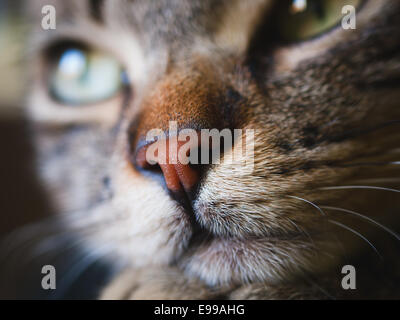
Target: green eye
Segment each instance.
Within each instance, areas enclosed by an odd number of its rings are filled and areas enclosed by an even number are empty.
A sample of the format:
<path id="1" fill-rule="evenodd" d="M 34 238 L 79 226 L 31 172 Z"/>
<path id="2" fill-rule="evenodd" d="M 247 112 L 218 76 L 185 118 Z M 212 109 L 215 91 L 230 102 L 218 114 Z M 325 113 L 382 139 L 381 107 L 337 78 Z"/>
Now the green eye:
<path id="1" fill-rule="evenodd" d="M 77 47 L 71 47 L 61 51 L 57 56 L 50 70 L 49 84 L 51 93 L 54 98 L 60 102 L 66 104 L 79 105 L 95 103 L 110 98 L 119 92 L 123 82 L 122 75 L 123 75 L 121 66 L 114 58 L 106 54 L 96 51 L 92 51 Z"/>
<path id="2" fill-rule="evenodd" d="M 285 41 L 296 41 L 305 40 L 326 32 L 339 24 L 344 16 L 342 13 L 342 8 L 347 5 L 351 5 L 356 8 L 363 0 L 297 0 L 287 1 L 285 0 L 279 7 L 278 24 L 280 35 Z"/>

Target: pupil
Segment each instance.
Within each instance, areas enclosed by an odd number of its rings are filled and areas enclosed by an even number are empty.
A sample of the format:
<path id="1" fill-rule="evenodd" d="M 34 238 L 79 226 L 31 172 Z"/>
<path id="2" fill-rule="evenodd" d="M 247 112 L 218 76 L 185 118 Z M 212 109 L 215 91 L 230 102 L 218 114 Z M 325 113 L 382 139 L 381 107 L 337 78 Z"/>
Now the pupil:
<path id="1" fill-rule="evenodd" d="M 323 20 L 325 19 L 326 15 L 325 7 L 323 3 L 325 2 L 323 1 L 318 0 L 316 1 L 311 1 L 310 6 L 311 11 L 315 13 L 318 19 Z"/>

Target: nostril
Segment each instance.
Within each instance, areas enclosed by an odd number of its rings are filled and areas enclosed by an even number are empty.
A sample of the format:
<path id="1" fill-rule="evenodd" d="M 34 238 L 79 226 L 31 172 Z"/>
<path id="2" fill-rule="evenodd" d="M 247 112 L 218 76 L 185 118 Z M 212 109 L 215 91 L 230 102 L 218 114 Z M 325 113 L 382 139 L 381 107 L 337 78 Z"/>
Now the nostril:
<path id="1" fill-rule="evenodd" d="M 192 191 L 199 179 L 199 175 L 197 171 L 188 164 L 186 165 L 178 163 L 176 164 L 160 164 L 161 169 L 162 169 L 167 186 L 171 191 L 175 192 L 183 190 L 188 193 Z"/>
<path id="2" fill-rule="evenodd" d="M 176 139 L 163 139 L 144 146 L 137 151 L 133 161 L 138 169 L 150 172 L 161 172 L 165 183 L 168 189 L 174 194 L 183 193 L 189 194 L 193 191 L 198 183 L 200 177 L 198 165 L 193 165 L 188 161 L 191 153 L 199 149 L 198 143 L 191 145 L 186 141 L 179 141 Z M 185 144 L 185 149 L 180 149 L 184 146 Z"/>
<path id="3" fill-rule="evenodd" d="M 147 169 L 151 168 L 151 164 L 148 162 L 146 152 L 147 154 L 148 145 L 147 145 L 138 149 L 133 157 L 132 161 L 138 169 Z M 159 164 L 155 164 L 153 165 L 157 165 Z"/>

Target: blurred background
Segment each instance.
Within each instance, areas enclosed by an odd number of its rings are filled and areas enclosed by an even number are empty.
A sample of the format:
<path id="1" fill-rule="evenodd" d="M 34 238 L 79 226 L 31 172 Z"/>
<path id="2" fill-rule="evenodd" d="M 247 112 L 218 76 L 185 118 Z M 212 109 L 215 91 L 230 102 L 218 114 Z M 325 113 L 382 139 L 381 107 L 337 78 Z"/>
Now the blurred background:
<path id="1" fill-rule="evenodd" d="M 1 148 L 0 165 L 0 237 L 21 225 L 45 215 L 44 203 L 40 187 L 34 175 L 33 149 L 31 144 L 29 130 L 24 114 L 24 96 L 25 86 L 24 67 L 27 62 L 24 58 L 24 37 L 28 31 L 22 16 L 22 1 L 16 0 L 0 0 L 0 144 Z"/>
<path id="2" fill-rule="evenodd" d="M 27 62 L 24 58 L 24 37 L 28 31 L 22 15 L 22 1 L 14 0 L 0 0 L 0 148 L 0 245 L 8 247 L 3 242 L 11 232 L 46 215 L 45 200 L 37 179 L 34 173 L 34 151 L 30 140 L 29 127 L 24 114 L 24 98 L 25 84 L 24 69 Z M 13 280 L 12 285 L 6 285 L 3 281 L 11 276 L 6 267 L 8 257 L 1 256 L 0 261 L 0 298 L 14 298 L 22 295 L 18 292 L 22 287 L 23 277 Z"/>
<path id="3" fill-rule="evenodd" d="M 27 74 L 26 70 L 30 62 L 24 54 L 27 48 L 25 38 L 29 33 L 29 26 L 23 16 L 24 2 L 30 0 L 0 0 L 0 183 L 0 299 L 92 299 L 97 297 L 100 289 L 110 276 L 110 268 L 101 261 L 95 263 L 84 272 L 77 269 L 82 258 L 82 253 L 79 249 L 69 250 L 63 250 L 53 258 L 46 257 L 31 259 L 25 259 L 35 242 L 24 236 L 29 233 L 25 227 L 42 219 L 50 214 L 45 195 L 35 172 L 35 161 L 31 130 L 24 111 L 24 99 L 26 95 Z M 43 275 L 41 271 L 44 264 L 50 264 L 56 267 L 57 273 L 57 290 L 43 290 L 40 285 Z M 27 238 L 20 242 L 13 239 Z"/>

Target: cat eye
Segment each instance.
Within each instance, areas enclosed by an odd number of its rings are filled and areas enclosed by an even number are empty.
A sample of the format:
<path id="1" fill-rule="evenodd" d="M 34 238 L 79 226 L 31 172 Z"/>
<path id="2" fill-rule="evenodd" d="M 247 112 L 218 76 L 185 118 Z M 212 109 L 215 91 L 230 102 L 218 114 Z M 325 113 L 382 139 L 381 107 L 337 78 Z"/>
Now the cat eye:
<path id="1" fill-rule="evenodd" d="M 49 88 L 52 97 L 60 103 L 72 105 L 82 105 L 95 103 L 112 97 L 118 93 L 125 81 L 122 67 L 115 58 L 105 53 L 95 50 L 87 49 L 80 46 L 67 46 L 66 48 L 58 49 L 52 60 L 48 76 Z"/>
<path id="2" fill-rule="evenodd" d="M 340 23 L 343 17 L 342 8 L 347 5 L 351 5 L 357 8 L 363 0 L 292 0 L 290 1 L 282 1 L 282 4 L 279 4 L 279 8 L 277 16 L 278 21 L 277 25 L 279 30 L 280 37 L 285 41 L 300 41 L 312 38 L 332 29 Z"/>

